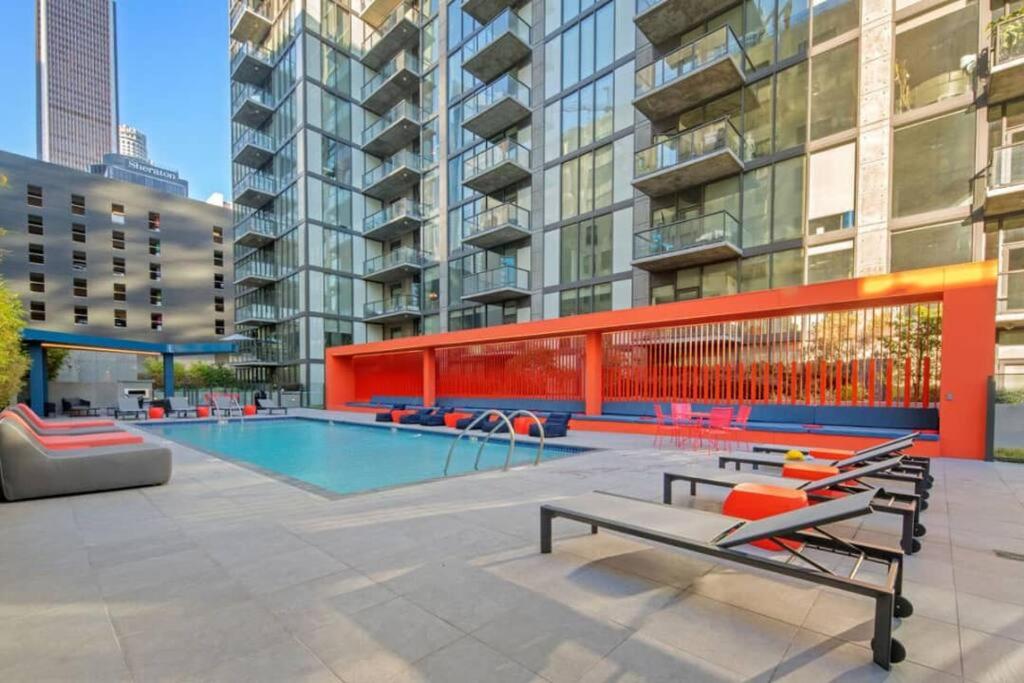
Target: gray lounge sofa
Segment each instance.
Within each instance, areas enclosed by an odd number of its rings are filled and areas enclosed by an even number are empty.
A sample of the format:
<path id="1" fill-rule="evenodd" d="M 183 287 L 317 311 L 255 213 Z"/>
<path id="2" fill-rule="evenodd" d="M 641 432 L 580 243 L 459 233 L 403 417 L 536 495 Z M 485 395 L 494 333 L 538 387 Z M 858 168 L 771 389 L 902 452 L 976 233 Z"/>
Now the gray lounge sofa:
<path id="1" fill-rule="evenodd" d="M 0 423 L 0 493 L 8 501 L 164 484 L 170 479 L 172 468 L 172 457 L 169 449 L 148 444 L 139 444 L 54 451 L 46 449 L 22 426 L 9 419 L 2 419 Z"/>

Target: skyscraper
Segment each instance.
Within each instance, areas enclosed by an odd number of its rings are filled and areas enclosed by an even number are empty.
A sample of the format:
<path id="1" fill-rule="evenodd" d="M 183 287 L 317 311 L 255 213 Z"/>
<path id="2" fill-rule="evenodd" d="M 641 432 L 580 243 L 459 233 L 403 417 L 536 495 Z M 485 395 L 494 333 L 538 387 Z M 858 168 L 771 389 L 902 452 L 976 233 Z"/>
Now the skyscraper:
<path id="1" fill-rule="evenodd" d="M 363 0 L 236 0 L 230 2 L 233 154 L 238 310 L 264 303 L 260 317 L 236 321 L 257 342 L 236 360 L 252 377 L 305 386 L 311 403 L 319 402 L 324 346 L 617 309 L 997 257 L 1005 270 L 999 306 L 1000 372 L 1024 371 L 1024 150 L 1024 46 L 1011 38 L 1024 22 L 1001 5 L 973 2 L 825 2 L 654 0 L 421 0 Z"/>
<path id="2" fill-rule="evenodd" d="M 118 151 L 120 155 L 134 158 L 149 163 L 146 135 L 140 130 L 134 127 L 123 124 L 118 125 Z"/>
<path id="3" fill-rule="evenodd" d="M 101 162 L 104 154 L 118 152 L 118 121 L 116 56 L 115 5 L 113 0 L 37 0 L 36 44 L 37 48 L 37 155 L 42 160 L 88 171 L 90 164 Z"/>

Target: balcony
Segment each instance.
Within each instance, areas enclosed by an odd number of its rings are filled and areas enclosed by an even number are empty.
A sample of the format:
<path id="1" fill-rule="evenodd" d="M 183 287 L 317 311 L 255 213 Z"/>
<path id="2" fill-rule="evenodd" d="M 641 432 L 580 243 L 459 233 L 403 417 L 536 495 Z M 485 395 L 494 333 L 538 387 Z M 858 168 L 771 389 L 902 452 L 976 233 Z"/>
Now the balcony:
<path id="1" fill-rule="evenodd" d="M 234 229 L 234 243 L 239 246 L 250 248 L 258 248 L 271 242 L 278 236 L 278 223 L 276 218 L 272 213 L 254 212 L 237 224 Z"/>
<path id="2" fill-rule="evenodd" d="M 235 309 L 235 324 L 250 324 L 255 325 L 272 323 L 276 322 L 278 318 L 277 307 L 271 304 L 250 304 Z"/>
<path id="3" fill-rule="evenodd" d="M 462 0 L 461 10 L 475 19 L 481 24 L 485 24 L 490 21 L 502 11 L 517 4 L 511 0 Z"/>
<path id="4" fill-rule="evenodd" d="M 269 77 L 273 69 L 273 56 L 270 51 L 244 42 L 238 46 L 232 55 L 230 67 L 232 81 L 249 84 L 258 86 L 264 84 Z"/>
<path id="5" fill-rule="evenodd" d="M 370 31 L 363 44 L 363 64 L 376 71 L 401 50 L 415 46 L 418 42 L 419 30 L 423 22 L 422 15 L 413 4 L 403 3 L 392 11 L 376 30 Z"/>
<path id="6" fill-rule="evenodd" d="M 230 16 L 230 35 L 232 39 L 242 42 L 260 43 L 266 36 L 272 26 L 272 21 L 268 13 L 269 9 L 266 3 L 256 0 L 239 0 L 232 8 Z"/>
<path id="7" fill-rule="evenodd" d="M 986 215 L 996 215 L 1020 210 L 1024 205 L 1024 143 L 994 148 L 987 180 L 985 211 Z"/>
<path id="8" fill-rule="evenodd" d="M 505 74 L 468 100 L 464 106 L 465 120 L 463 124 L 464 128 L 485 139 L 489 139 L 515 125 L 530 115 L 530 89 L 510 74 Z"/>
<path id="9" fill-rule="evenodd" d="M 262 168 L 274 155 L 275 145 L 271 136 L 264 132 L 252 129 L 247 129 L 234 141 L 232 149 L 234 162 L 252 168 Z"/>
<path id="10" fill-rule="evenodd" d="M 734 259 L 742 256 L 739 222 L 725 210 L 714 213 L 659 226 L 634 235 L 633 262 L 634 267 L 653 272 L 664 271 Z"/>
<path id="11" fill-rule="evenodd" d="M 392 12 L 404 1 L 402 0 L 363 0 L 359 10 L 361 20 L 373 27 L 381 26 Z M 357 3 L 352 2 L 353 6 Z"/>
<path id="12" fill-rule="evenodd" d="M 530 177 L 530 151 L 511 139 L 506 139 L 465 160 L 463 170 L 463 184 L 482 194 L 489 194 Z"/>
<path id="13" fill-rule="evenodd" d="M 384 202 L 390 202 L 399 197 L 419 182 L 421 175 L 432 163 L 432 159 L 407 151 L 402 151 L 386 159 L 379 165 L 365 173 L 363 179 L 363 193 Z"/>
<path id="14" fill-rule="evenodd" d="M 468 245 L 485 249 L 489 249 L 522 240 L 530 236 L 530 214 L 528 210 L 513 204 L 501 204 L 470 217 L 464 221 L 462 243 Z"/>
<path id="15" fill-rule="evenodd" d="M 386 283 L 396 282 L 417 274 L 426 266 L 434 261 L 429 254 L 420 250 L 408 247 L 400 247 L 382 255 L 368 259 L 364 263 L 364 279 L 375 282 Z"/>
<path id="16" fill-rule="evenodd" d="M 1024 94 L 1024 42 L 1021 35 L 1024 31 L 1024 16 L 1017 15 L 998 22 L 992 28 L 992 46 L 990 52 L 990 68 L 988 88 L 988 99 L 990 105 Z"/>
<path id="17" fill-rule="evenodd" d="M 733 3 L 720 0 L 637 0 L 634 21 L 636 26 L 648 39 L 653 45 L 659 45 L 693 27 L 699 24 Z"/>
<path id="18" fill-rule="evenodd" d="M 375 76 L 365 83 L 362 89 L 363 107 L 381 116 L 402 100 L 411 97 L 418 91 L 420 79 L 420 68 L 418 59 L 412 54 L 403 50 L 377 72 Z"/>
<path id="19" fill-rule="evenodd" d="M 745 74 L 751 64 L 738 39 L 728 26 L 724 26 L 690 43 L 675 50 L 656 62 L 636 71 L 634 106 L 652 121 L 658 121 L 680 113 L 745 85 Z"/>
<path id="20" fill-rule="evenodd" d="M 282 361 L 281 349 L 278 343 L 257 339 L 237 343 L 236 350 L 229 355 L 229 364 L 233 366 L 268 366 L 279 365 Z"/>
<path id="21" fill-rule="evenodd" d="M 476 33 L 463 48 L 463 69 L 487 84 L 526 58 L 531 53 L 529 26 L 511 8 L 507 8 Z"/>
<path id="22" fill-rule="evenodd" d="M 377 120 L 365 128 L 362 135 L 363 151 L 378 157 L 382 157 L 393 154 L 402 149 L 418 138 L 420 131 L 421 114 L 420 109 L 407 100 L 403 100 Z"/>
<path id="23" fill-rule="evenodd" d="M 384 323 L 404 322 L 421 316 L 421 308 L 418 296 L 407 294 L 402 294 L 383 300 L 365 303 L 363 316 L 365 322 Z"/>
<path id="24" fill-rule="evenodd" d="M 239 204 L 259 209 L 275 198 L 277 186 L 277 182 L 274 176 L 268 173 L 254 171 L 249 173 L 236 184 L 233 189 L 234 201 Z"/>
<path id="25" fill-rule="evenodd" d="M 997 325 L 1006 326 L 1016 326 L 1024 322 L 1024 270 L 1019 270 L 1000 273 L 998 285 L 997 306 Z"/>
<path id="26" fill-rule="evenodd" d="M 275 105 L 274 99 L 268 90 L 249 85 L 239 87 L 235 85 L 232 100 L 232 121 L 251 128 L 261 128 L 273 113 Z"/>
<path id="27" fill-rule="evenodd" d="M 426 206 L 408 199 L 402 199 L 368 216 L 364 220 L 363 233 L 365 238 L 381 241 L 389 241 L 419 229 L 420 225 L 428 212 Z"/>
<path id="28" fill-rule="evenodd" d="M 468 275 L 464 278 L 462 299 L 479 303 L 497 303 L 521 298 L 530 295 L 530 272 L 513 266 L 503 266 L 498 268 Z"/>
<path id="29" fill-rule="evenodd" d="M 719 178 L 738 173 L 743 170 L 740 135 L 729 120 L 724 118 L 684 132 L 636 153 L 634 160 L 634 188 L 650 196 L 660 196 L 703 184 Z"/>
<path id="30" fill-rule="evenodd" d="M 251 259 L 236 263 L 234 285 L 241 287 L 253 288 L 269 284 L 276 280 L 277 269 L 274 263 L 257 259 Z"/>

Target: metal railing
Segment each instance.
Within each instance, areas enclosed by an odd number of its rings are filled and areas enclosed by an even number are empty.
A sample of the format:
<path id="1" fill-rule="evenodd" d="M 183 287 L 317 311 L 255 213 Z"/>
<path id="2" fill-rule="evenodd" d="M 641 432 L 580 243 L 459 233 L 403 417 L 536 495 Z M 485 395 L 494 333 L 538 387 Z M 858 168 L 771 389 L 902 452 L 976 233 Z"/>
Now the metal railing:
<path id="1" fill-rule="evenodd" d="M 374 185 L 401 168 L 405 167 L 418 173 L 425 171 L 433 162 L 432 157 L 411 152 L 407 150 L 402 150 L 386 159 L 379 165 L 364 173 L 363 182 L 364 188 Z"/>
<path id="2" fill-rule="evenodd" d="M 272 174 L 261 171 L 252 171 L 236 183 L 233 190 L 236 197 L 248 190 L 252 190 L 271 195 L 276 194 L 277 182 L 276 178 Z"/>
<path id="3" fill-rule="evenodd" d="M 517 205 L 504 203 L 478 213 L 465 219 L 463 226 L 463 239 L 501 226 L 510 225 L 519 227 L 526 231 L 530 231 L 530 212 L 526 209 Z"/>
<path id="4" fill-rule="evenodd" d="M 517 410 L 507 416 L 499 410 L 489 409 L 479 415 L 468 424 L 458 435 L 449 448 L 443 473 L 444 478 L 448 476 L 455 447 L 460 439 L 472 430 L 478 423 L 491 416 L 496 416 L 505 423 L 509 439 L 509 446 L 503 468 L 503 472 L 509 469 L 515 448 L 516 434 L 513 423 L 514 418 L 521 415 L 531 418 L 538 425 L 539 437 L 538 449 L 534 461 L 534 466 L 539 465 L 542 458 L 545 438 L 543 423 L 533 412 L 525 410 Z M 480 459 L 484 448 L 496 430 L 492 429 L 487 432 L 485 437 L 480 443 L 474 461 L 474 471 L 479 471 Z"/>
<path id="5" fill-rule="evenodd" d="M 364 303 L 364 317 L 374 317 L 393 313 L 406 312 L 420 312 L 419 298 L 415 295 L 411 294 L 402 294 L 393 296 L 383 300 Z"/>
<path id="6" fill-rule="evenodd" d="M 422 15 L 414 4 L 408 3 L 402 3 L 392 11 L 376 29 L 370 30 L 368 35 L 363 42 L 363 53 L 368 52 L 382 40 L 387 33 L 404 20 L 408 20 L 418 28 L 422 26 L 423 20 Z"/>
<path id="7" fill-rule="evenodd" d="M 740 160 L 741 156 L 741 136 L 728 118 L 722 118 L 693 129 L 682 132 L 668 139 L 637 152 L 634 159 L 634 177 L 636 178 L 663 170 L 723 150 L 731 150 Z"/>
<path id="8" fill-rule="evenodd" d="M 997 189 L 1024 184 L 1024 142 L 994 148 L 992 154 L 992 160 L 988 175 L 988 189 Z"/>
<path id="9" fill-rule="evenodd" d="M 1024 271 L 1000 272 L 998 286 L 998 313 L 1024 313 Z"/>
<path id="10" fill-rule="evenodd" d="M 639 97 L 655 89 L 698 70 L 711 63 L 723 58 L 731 58 L 741 73 L 745 73 L 753 67 L 743 48 L 741 42 L 729 26 L 723 26 L 675 50 L 656 62 L 637 70 L 635 77 L 635 95 Z"/>
<path id="11" fill-rule="evenodd" d="M 463 63 L 467 62 L 479 52 L 492 43 L 504 33 L 511 33 L 527 44 L 530 44 L 529 25 L 510 8 L 506 8 L 476 33 L 463 47 Z"/>
<path id="12" fill-rule="evenodd" d="M 421 109 L 407 100 L 403 100 L 371 124 L 363 129 L 362 139 L 364 145 L 379 135 L 385 130 L 402 118 L 407 118 L 418 125 L 421 120 Z"/>
<path id="13" fill-rule="evenodd" d="M 470 178 L 507 162 L 512 162 L 528 169 L 530 165 L 530 150 L 511 139 L 506 139 L 490 147 L 464 161 L 464 178 Z"/>
<path id="14" fill-rule="evenodd" d="M 504 266 L 468 275 L 463 280 L 463 296 L 472 295 L 498 289 L 510 288 L 528 290 L 530 286 L 530 271 L 510 266 Z"/>
<path id="15" fill-rule="evenodd" d="M 247 43 L 237 44 L 237 47 L 232 54 L 230 68 L 233 73 L 236 70 L 241 62 L 247 57 L 252 57 L 264 63 L 269 66 L 273 65 L 274 55 L 270 50 Z"/>
<path id="16" fill-rule="evenodd" d="M 740 222 L 725 210 L 658 226 L 634 235 L 633 259 L 640 259 L 690 248 L 704 244 L 727 241 L 739 246 L 740 234 Z"/>
<path id="17" fill-rule="evenodd" d="M 1019 15 L 996 21 L 992 29 L 992 66 L 997 67 L 1024 57 L 1024 16 Z"/>
<path id="18" fill-rule="evenodd" d="M 528 109 L 530 105 L 530 88 L 510 74 L 506 73 L 464 103 L 464 119 L 467 120 L 485 110 L 500 100 L 509 97 L 514 99 Z"/>
<path id="19" fill-rule="evenodd" d="M 385 254 L 364 260 L 364 274 L 369 275 L 395 266 L 410 265 L 422 267 L 431 262 L 431 255 L 426 252 L 410 247 L 400 247 Z"/>
<path id="20" fill-rule="evenodd" d="M 264 149 L 271 153 L 275 151 L 275 144 L 274 139 L 270 134 L 251 128 L 247 128 L 234 142 L 232 148 L 233 156 L 238 154 L 245 146 L 252 145 Z"/>
<path id="21" fill-rule="evenodd" d="M 234 84 L 232 87 L 232 111 L 235 112 L 240 108 L 242 104 L 248 101 L 252 101 L 272 110 L 275 105 L 275 99 L 268 89 L 259 87 L 249 84 Z"/>
<path id="22" fill-rule="evenodd" d="M 275 215 L 267 212 L 257 211 L 242 219 L 235 227 L 234 233 L 237 239 L 240 235 L 251 232 L 270 237 L 277 237 L 279 228 L 277 219 Z"/>
<path id="23" fill-rule="evenodd" d="M 364 84 L 361 93 L 364 101 L 389 79 L 401 70 L 406 69 L 418 74 L 420 69 L 418 57 L 406 51 L 402 51 L 380 69 L 375 76 Z"/>
<path id="24" fill-rule="evenodd" d="M 407 217 L 421 222 L 428 213 L 428 207 L 424 204 L 409 199 L 403 198 L 368 216 L 364 219 L 363 230 L 365 234 L 377 228 L 401 217 Z"/>

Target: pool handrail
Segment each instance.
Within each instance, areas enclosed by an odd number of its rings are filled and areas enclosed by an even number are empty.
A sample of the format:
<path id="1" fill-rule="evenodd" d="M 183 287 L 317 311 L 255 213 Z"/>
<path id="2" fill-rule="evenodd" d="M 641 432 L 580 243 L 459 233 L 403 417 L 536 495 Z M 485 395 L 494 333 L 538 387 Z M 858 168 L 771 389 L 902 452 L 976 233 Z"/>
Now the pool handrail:
<path id="1" fill-rule="evenodd" d="M 535 466 L 539 465 L 542 457 L 545 437 L 543 423 L 536 414 L 528 410 L 522 409 L 518 409 L 506 416 L 511 423 L 518 415 L 524 415 L 532 419 L 538 425 L 539 441 L 537 454 L 534 461 Z M 480 453 L 482 452 L 483 444 L 477 454 L 477 464 L 479 461 Z M 506 472 L 509 467 L 509 462 L 507 458 L 504 468 Z"/>
<path id="2" fill-rule="evenodd" d="M 443 476 L 447 478 L 450 464 L 454 449 L 459 440 L 482 420 L 491 415 L 496 415 L 502 419 L 506 424 L 510 434 L 509 449 L 506 459 L 506 469 L 514 449 L 515 435 L 511 422 L 501 411 L 494 409 L 488 409 L 476 417 L 467 427 L 463 429 L 452 443 L 448 452 L 444 469 Z M 490 437 L 491 432 L 489 432 L 485 441 Z M 478 450 L 477 463 L 479 460 L 479 452 Z M 481 444 L 481 451 L 484 445 Z"/>

